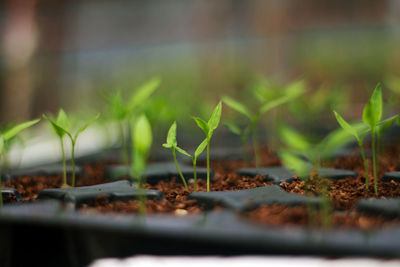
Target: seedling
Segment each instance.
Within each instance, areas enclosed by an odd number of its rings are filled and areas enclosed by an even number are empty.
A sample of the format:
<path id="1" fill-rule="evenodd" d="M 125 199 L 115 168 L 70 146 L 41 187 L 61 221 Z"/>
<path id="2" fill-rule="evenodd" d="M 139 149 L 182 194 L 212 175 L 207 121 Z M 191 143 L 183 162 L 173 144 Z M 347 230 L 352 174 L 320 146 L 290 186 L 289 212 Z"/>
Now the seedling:
<path id="1" fill-rule="evenodd" d="M 55 133 L 56 133 L 60 140 L 62 154 L 63 164 L 63 181 L 64 185 L 67 185 L 66 172 L 66 163 L 64 147 L 63 138 L 66 134 L 70 138 L 71 142 L 71 153 L 72 173 L 72 177 L 71 186 L 75 188 L 75 152 L 76 142 L 80 134 L 85 131 L 87 127 L 100 117 L 100 114 L 98 114 L 93 118 L 87 122 L 73 134 L 71 130 L 69 123 L 69 119 L 66 113 L 60 108 L 56 121 L 53 120 L 44 114 L 43 115 L 44 118 L 49 121 Z"/>
<path id="2" fill-rule="evenodd" d="M 377 163 L 376 147 L 376 143 L 377 133 L 392 125 L 393 121 L 399 116 L 396 115 L 385 120 L 381 121 L 383 111 L 382 94 L 382 89 L 380 84 L 378 84 L 375 89 L 371 97 L 365 106 L 363 112 L 362 119 L 366 127 L 361 134 L 349 124 L 335 111 L 334 112 L 337 120 L 341 127 L 356 138 L 358 142 L 360 147 L 360 151 L 363 159 L 366 176 L 366 187 L 368 190 L 369 184 L 369 176 L 368 167 L 364 151 L 363 145 L 363 141 L 366 135 L 371 131 L 371 138 L 372 160 L 373 167 L 374 189 L 376 195 L 378 195 L 377 170 L 376 161 Z"/>
<path id="3" fill-rule="evenodd" d="M 124 101 L 122 95 L 120 91 L 116 91 L 113 95 L 107 96 L 106 95 L 106 99 L 109 104 L 110 108 L 110 113 L 113 119 L 118 123 L 119 127 L 119 131 L 120 137 L 122 144 L 122 156 L 124 164 L 128 164 L 129 160 L 129 152 L 127 143 L 128 137 L 128 132 L 131 127 L 129 123 L 132 121 L 132 115 L 140 113 L 143 105 L 150 97 L 159 86 L 161 83 L 161 79 L 157 77 L 153 77 L 148 81 L 143 84 L 131 95 L 126 104 Z"/>
<path id="4" fill-rule="evenodd" d="M 255 158 L 256 167 L 260 167 L 260 158 L 259 145 L 257 133 L 259 121 L 262 115 L 275 108 L 286 103 L 291 101 L 299 96 L 303 94 L 305 85 L 303 81 L 296 81 L 288 86 L 283 96 L 276 97 L 276 98 L 269 101 L 264 100 L 261 105 L 256 112 L 251 112 L 246 106 L 239 102 L 227 96 L 223 97 L 223 102 L 231 108 L 236 111 L 245 116 L 249 121 L 247 126 L 241 131 L 240 127 L 232 123 L 227 125 L 230 130 L 234 133 L 240 136 L 242 140 L 247 140 L 250 134 L 252 135 L 253 147 Z M 257 97 L 261 100 L 263 98 Z"/>
<path id="5" fill-rule="evenodd" d="M 133 161 L 130 172 L 132 177 L 133 181 L 138 183 L 138 187 L 140 206 L 140 213 L 144 214 L 146 212 L 145 203 L 146 202 L 144 188 L 143 190 L 144 179 L 144 175 L 146 168 L 147 161 L 151 147 L 152 143 L 152 132 L 150 124 L 146 116 L 141 114 L 133 124 L 132 135 Z"/>
<path id="6" fill-rule="evenodd" d="M 220 121 L 222 110 L 222 102 L 220 101 L 214 109 L 212 113 L 208 122 L 198 117 L 192 117 L 200 128 L 202 129 L 206 136 L 205 142 L 206 140 L 207 156 L 207 192 L 211 191 L 210 190 L 210 158 L 209 154 L 210 148 L 210 143 L 213 133 L 218 126 Z"/>
<path id="7" fill-rule="evenodd" d="M 3 204 L 2 193 L 2 176 L 1 178 L 2 170 L 2 160 L 4 157 L 6 152 L 5 147 L 9 141 L 13 138 L 23 130 L 32 126 L 40 121 L 40 119 L 35 119 L 37 120 L 28 121 L 17 125 L 11 128 L 0 134 L 0 206 L 4 205 Z"/>
<path id="8" fill-rule="evenodd" d="M 197 159 L 199 155 L 203 152 L 207 145 L 207 139 L 203 140 L 203 141 L 198 147 L 195 151 L 194 156 L 192 156 L 182 148 L 178 147 L 176 137 L 176 132 L 177 126 L 175 121 L 171 126 L 168 132 L 167 139 L 167 143 L 163 144 L 163 147 L 167 148 L 172 150 L 173 154 L 174 161 L 177 169 L 179 173 L 186 190 L 189 191 L 186 181 L 179 167 L 176 157 L 176 151 L 190 158 L 191 158 L 193 166 L 194 180 L 194 190 L 197 191 L 197 173 L 196 169 Z"/>

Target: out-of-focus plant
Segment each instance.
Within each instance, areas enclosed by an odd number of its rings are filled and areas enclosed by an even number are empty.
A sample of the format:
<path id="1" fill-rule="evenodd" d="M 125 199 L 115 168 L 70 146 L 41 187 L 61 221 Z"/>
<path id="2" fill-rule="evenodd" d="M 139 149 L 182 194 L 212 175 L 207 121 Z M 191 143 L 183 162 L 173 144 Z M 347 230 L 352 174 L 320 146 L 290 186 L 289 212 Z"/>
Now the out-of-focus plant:
<path id="1" fill-rule="evenodd" d="M 247 126 L 243 129 L 239 126 L 231 122 L 225 125 L 235 134 L 241 137 L 243 143 L 247 143 L 250 134 L 252 135 L 253 147 L 255 159 L 256 167 L 260 167 L 260 151 L 258 137 L 257 133 L 258 129 L 258 125 L 262 115 L 263 115 L 274 108 L 294 100 L 305 92 L 305 85 L 304 81 L 300 80 L 289 85 L 284 91 L 283 95 L 274 95 L 274 98 L 267 97 L 266 94 L 263 94 L 264 91 L 260 90 L 261 87 L 255 87 L 255 95 L 259 97 L 256 98 L 262 103 L 255 112 L 250 111 L 245 105 L 227 96 L 223 97 L 223 102 L 231 108 L 241 114 L 245 116 L 248 120 Z"/>
<path id="2" fill-rule="evenodd" d="M 128 136 L 128 132 L 131 128 L 130 124 L 132 120 L 132 116 L 136 115 L 140 113 L 144 107 L 144 105 L 157 88 L 161 85 L 161 79 L 158 77 L 154 77 L 149 80 L 140 86 L 128 97 L 128 101 L 124 101 L 121 91 L 117 91 L 113 94 L 105 97 L 108 103 L 110 108 L 110 114 L 112 119 L 116 121 L 119 127 L 119 133 L 121 141 L 122 149 L 122 158 L 124 163 L 128 165 L 129 159 L 129 150 L 127 140 L 129 140 Z"/>
<path id="3" fill-rule="evenodd" d="M 200 128 L 202 129 L 206 136 L 207 160 L 207 192 L 211 191 L 210 190 L 210 146 L 211 138 L 215 130 L 218 126 L 220 121 L 222 110 L 222 102 L 220 101 L 214 109 L 212 113 L 208 122 L 198 117 L 192 117 Z"/>
<path id="4" fill-rule="evenodd" d="M 4 148 L 8 145 L 7 143 L 11 140 L 18 134 L 25 129 L 30 127 L 39 122 L 40 120 L 41 119 L 37 119 L 35 120 L 29 121 L 16 125 L 0 134 L 0 206 L 4 205 L 3 204 L 2 193 L 2 175 L 1 177 L 2 171 L 2 166 L 3 168 L 2 160 L 5 156 L 5 153 L 8 151 Z"/>
<path id="5" fill-rule="evenodd" d="M 134 121 L 132 131 L 132 135 L 133 161 L 131 167 L 130 173 L 134 183 L 135 181 L 138 185 L 139 198 L 140 206 L 140 213 L 144 214 L 146 211 L 146 206 L 145 190 L 143 186 L 145 182 L 145 178 L 144 174 L 147 166 L 147 161 L 153 140 L 151 126 L 146 116 L 142 114 Z"/>
<path id="6" fill-rule="evenodd" d="M 72 171 L 71 186 L 75 187 L 76 178 L 75 180 L 76 173 L 75 166 L 75 155 L 76 143 L 78 138 L 80 134 L 86 130 L 88 126 L 98 119 L 100 116 L 100 112 L 94 117 L 85 123 L 73 133 L 70 125 L 68 116 L 61 108 L 58 113 L 57 119 L 54 121 L 44 114 L 43 116 L 51 125 L 54 131 L 60 140 L 62 154 L 63 166 L 63 184 L 67 186 L 66 169 L 66 163 L 64 147 L 63 138 L 66 134 L 68 136 L 71 142 L 71 155 Z"/>
<path id="7" fill-rule="evenodd" d="M 177 169 L 179 173 L 186 190 L 189 191 L 186 181 L 180 169 L 176 158 L 176 154 L 175 151 L 177 151 L 182 154 L 190 158 L 191 158 L 193 166 L 194 184 L 194 191 L 197 191 L 197 173 L 196 169 L 197 159 L 199 155 L 203 152 L 207 145 L 207 139 L 203 140 L 203 142 L 199 145 L 195 151 L 194 156 L 192 156 L 182 148 L 178 147 L 176 137 L 176 130 L 177 126 L 175 121 L 171 126 L 168 132 L 167 138 L 167 142 L 162 146 L 164 147 L 172 150 L 173 154 L 174 161 Z"/>
<path id="8" fill-rule="evenodd" d="M 313 126 L 318 125 L 322 120 L 322 115 L 330 115 L 331 110 L 334 106 L 336 110 L 343 111 L 347 106 L 348 102 L 348 98 L 347 91 L 342 89 L 338 86 L 330 87 L 326 85 L 321 85 L 318 89 L 314 90 L 308 94 L 304 94 L 300 96 L 295 100 L 290 102 L 289 105 L 290 114 L 297 120 L 303 124 Z"/>

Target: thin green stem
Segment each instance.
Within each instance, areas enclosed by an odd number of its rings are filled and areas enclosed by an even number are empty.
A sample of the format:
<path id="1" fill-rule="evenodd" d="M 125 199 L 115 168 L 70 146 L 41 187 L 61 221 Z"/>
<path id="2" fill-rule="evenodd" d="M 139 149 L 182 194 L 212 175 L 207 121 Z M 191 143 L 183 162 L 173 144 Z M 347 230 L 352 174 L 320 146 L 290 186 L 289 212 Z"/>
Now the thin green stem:
<path id="1" fill-rule="evenodd" d="M 255 130 L 252 131 L 253 146 L 255 158 L 255 163 L 257 169 L 260 165 L 259 146 L 257 134 Z"/>
<path id="2" fill-rule="evenodd" d="M 373 166 L 374 183 L 374 187 L 375 195 L 378 196 L 378 189 L 377 176 L 376 159 L 376 140 L 375 129 L 373 128 L 371 132 L 372 142 L 372 148 Z"/>
<path id="3" fill-rule="evenodd" d="M 210 141 L 208 138 L 207 143 L 207 192 L 210 192 L 210 148 L 209 150 L 210 145 Z"/>
<path id="4" fill-rule="evenodd" d="M 177 169 L 184 185 L 185 189 L 189 192 L 189 190 L 185 179 L 180 169 L 177 161 L 176 156 L 175 148 L 172 149 L 174 161 Z"/>
<path id="5" fill-rule="evenodd" d="M 194 174 L 193 172 L 194 176 L 194 191 L 196 192 L 198 191 L 197 182 L 197 173 L 196 166 L 197 162 L 196 164 L 196 160 L 197 159 L 193 158 L 193 168 Z"/>
<path id="6" fill-rule="evenodd" d="M 362 142 L 360 145 L 360 151 L 362 158 L 364 166 L 365 172 L 366 185 L 366 189 L 370 188 L 369 187 L 369 171 L 368 164 L 366 158 L 365 153 Z"/>
<path id="7" fill-rule="evenodd" d="M 123 122 L 122 121 L 119 123 L 120 129 L 120 134 L 122 150 L 122 160 L 123 164 L 129 164 L 129 151 L 125 137 L 124 130 Z"/>
<path id="8" fill-rule="evenodd" d="M 1 161 L 2 161 L 1 155 L 0 157 L 0 207 L 4 206 L 3 205 L 2 190 L 2 167 L 3 165 Z"/>
<path id="9" fill-rule="evenodd" d="M 72 168 L 72 181 L 71 183 L 72 187 L 75 187 L 75 142 L 73 139 L 72 144 L 71 158 Z"/>
<path id="10" fill-rule="evenodd" d="M 245 137 L 243 137 L 241 138 L 242 144 L 242 150 L 244 163 L 244 167 L 247 167 L 249 164 L 249 160 L 247 150 L 247 141 Z"/>
<path id="11" fill-rule="evenodd" d="M 67 184 L 67 179 L 66 162 L 65 151 L 64 146 L 63 139 L 61 136 L 60 141 L 62 156 L 63 173 L 63 183 L 64 185 Z"/>

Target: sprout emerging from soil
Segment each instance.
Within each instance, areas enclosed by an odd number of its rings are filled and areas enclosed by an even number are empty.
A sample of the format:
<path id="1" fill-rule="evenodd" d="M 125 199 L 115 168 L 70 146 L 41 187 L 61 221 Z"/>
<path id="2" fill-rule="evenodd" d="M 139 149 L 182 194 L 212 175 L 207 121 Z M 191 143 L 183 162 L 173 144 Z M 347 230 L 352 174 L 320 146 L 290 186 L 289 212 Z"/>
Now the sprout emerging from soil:
<path id="1" fill-rule="evenodd" d="M 279 106 L 289 102 L 295 99 L 299 96 L 304 93 L 304 89 L 305 85 L 304 81 L 300 80 L 289 85 L 286 89 L 284 95 L 268 101 L 263 101 L 260 106 L 256 112 L 251 112 L 246 106 L 239 102 L 227 96 L 223 97 L 223 102 L 231 108 L 241 114 L 245 116 L 249 121 L 247 126 L 243 130 L 232 122 L 225 125 L 235 134 L 239 136 L 244 144 L 246 143 L 248 139 L 250 134 L 252 135 L 253 147 L 256 167 L 260 167 L 260 157 L 258 135 L 257 136 L 258 125 L 262 115 L 275 108 Z"/>
<path id="2" fill-rule="evenodd" d="M 394 120 L 398 119 L 398 114 L 382 121 L 383 106 L 382 99 L 382 89 L 380 84 L 378 84 L 375 89 L 371 97 L 365 106 L 363 112 L 362 119 L 364 123 L 364 127 L 362 127 L 361 131 L 356 129 L 344 120 L 342 116 L 335 111 L 333 111 L 338 122 L 342 128 L 357 139 L 359 145 L 362 158 L 364 163 L 366 183 L 366 188 L 369 189 L 369 170 L 363 146 L 363 142 L 366 135 L 371 132 L 371 141 L 373 171 L 374 185 L 374 192 L 378 196 L 377 166 L 377 151 L 376 142 L 379 135 L 393 124 Z"/>
<path id="3" fill-rule="evenodd" d="M 40 119 L 35 119 L 37 120 L 28 121 L 17 125 L 7 130 L 3 133 L 0 134 L 0 206 L 4 205 L 3 204 L 2 193 L 2 181 L 1 177 L 2 167 L 2 160 L 4 157 L 6 152 L 5 147 L 7 143 L 23 130 L 32 126 L 40 121 Z"/>
<path id="4" fill-rule="evenodd" d="M 196 169 L 197 159 L 199 155 L 203 152 L 207 145 L 207 139 L 203 140 L 203 142 L 199 145 L 195 151 L 195 152 L 194 156 L 192 156 L 182 148 L 178 147 L 176 137 L 176 131 L 177 127 L 176 120 L 171 126 L 168 132 L 167 138 L 167 142 L 162 146 L 164 147 L 172 150 L 174 161 L 177 169 L 179 173 L 186 190 L 189 191 L 186 181 L 180 169 L 176 158 L 176 154 L 175 151 L 177 151 L 182 154 L 190 158 L 191 158 L 193 166 L 194 184 L 194 190 L 197 191 L 197 173 Z"/>
<path id="5" fill-rule="evenodd" d="M 127 141 L 128 132 L 131 127 L 129 124 L 132 120 L 132 116 L 135 114 L 140 114 L 142 110 L 143 104 L 147 102 L 150 97 L 161 84 L 161 79 L 157 77 L 154 77 L 149 80 L 138 87 L 130 97 L 128 97 L 128 101 L 125 103 L 122 95 L 120 91 L 117 91 L 113 94 L 109 96 L 105 96 L 110 108 L 110 114 L 113 119 L 118 123 L 122 149 L 122 159 L 125 164 L 129 164 L 129 151 Z"/>
<path id="6" fill-rule="evenodd" d="M 60 108 L 56 121 L 53 120 L 44 114 L 43 116 L 51 125 L 55 133 L 56 133 L 60 140 L 62 154 L 63 166 L 63 184 L 67 186 L 66 163 L 65 154 L 63 140 L 63 138 L 66 134 L 70 138 L 71 142 L 71 154 L 72 172 L 71 187 L 75 187 L 76 180 L 75 178 L 76 174 L 75 167 L 75 153 L 76 143 L 78 138 L 80 134 L 86 130 L 88 126 L 89 126 L 100 117 L 100 113 L 87 122 L 82 126 L 73 134 L 71 129 L 67 129 L 70 127 L 68 117 L 66 113 Z"/>
<path id="7" fill-rule="evenodd" d="M 220 121 L 222 110 L 222 102 L 220 101 L 214 109 L 208 122 L 198 117 L 192 117 L 200 128 L 202 129 L 206 136 L 205 142 L 206 140 L 207 154 L 207 192 L 211 191 L 210 190 L 210 158 L 209 154 L 210 148 L 210 143 L 213 133 L 218 126 Z"/>
<path id="8" fill-rule="evenodd" d="M 131 176 L 134 183 L 135 181 L 138 183 L 138 187 L 140 207 L 140 213 L 143 214 L 146 212 L 145 204 L 146 200 L 143 185 L 145 183 L 144 178 L 144 174 L 146 169 L 147 161 L 151 147 L 152 143 L 152 132 L 150 123 L 145 115 L 141 115 L 133 122 L 132 136 L 133 158 L 133 162 L 131 168 Z"/>

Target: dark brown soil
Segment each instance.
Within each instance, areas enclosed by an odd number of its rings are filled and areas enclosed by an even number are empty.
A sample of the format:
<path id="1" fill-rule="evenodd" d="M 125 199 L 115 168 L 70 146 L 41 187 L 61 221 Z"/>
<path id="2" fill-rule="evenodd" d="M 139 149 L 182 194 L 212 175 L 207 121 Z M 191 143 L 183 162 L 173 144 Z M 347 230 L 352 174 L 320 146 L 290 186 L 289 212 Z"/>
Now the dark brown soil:
<path id="1" fill-rule="evenodd" d="M 389 219 L 379 216 L 373 216 L 365 215 L 352 211 L 345 212 L 343 213 L 335 212 L 329 217 L 327 226 L 322 224 L 322 215 L 318 212 L 311 218 L 306 206 L 301 206 L 287 207 L 289 206 L 275 204 L 269 206 L 263 205 L 243 215 L 246 220 L 250 220 L 262 225 L 275 226 L 289 226 L 330 227 L 352 228 L 369 229 L 373 229 L 398 225 L 400 221 L 399 219 Z"/>
<path id="2" fill-rule="evenodd" d="M 165 200 L 161 201 L 148 200 L 146 204 L 147 212 L 172 212 L 185 214 L 189 212 L 197 212 L 201 211 L 201 208 L 197 206 L 197 202 L 194 200 L 188 200 L 187 198 L 189 194 L 181 183 L 177 183 L 174 177 L 170 182 L 162 181 L 154 186 L 147 184 L 145 188 L 158 190 L 164 193 Z M 253 178 L 247 177 L 241 177 L 235 174 L 231 174 L 226 176 L 213 179 L 209 189 L 212 191 L 226 191 L 247 189 L 270 185 L 273 183 L 268 181 L 262 176 L 257 176 Z M 102 212 L 137 212 L 139 208 L 139 202 L 134 200 L 127 202 L 114 202 L 110 203 L 104 198 L 100 198 L 93 204 L 95 205 L 81 207 L 81 210 L 91 210 L 95 209 Z M 198 180 L 198 191 L 206 191 L 206 180 Z M 190 193 L 194 191 L 194 185 L 192 183 L 188 185 Z"/>
<path id="3" fill-rule="evenodd" d="M 16 188 L 23 197 L 25 201 L 31 201 L 36 199 L 40 191 L 47 188 L 60 188 L 62 185 L 62 174 L 51 176 L 46 176 L 42 175 L 38 176 L 23 176 L 7 181 L 3 182 L 3 187 Z M 86 173 L 86 175 L 76 177 L 77 186 L 86 186 L 109 182 L 111 182 L 111 180 L 104 179 L 103 176 L 104 171 L 108 164 L 104 163 L 98 163 L 100 164 L 82 165 Z"/>

